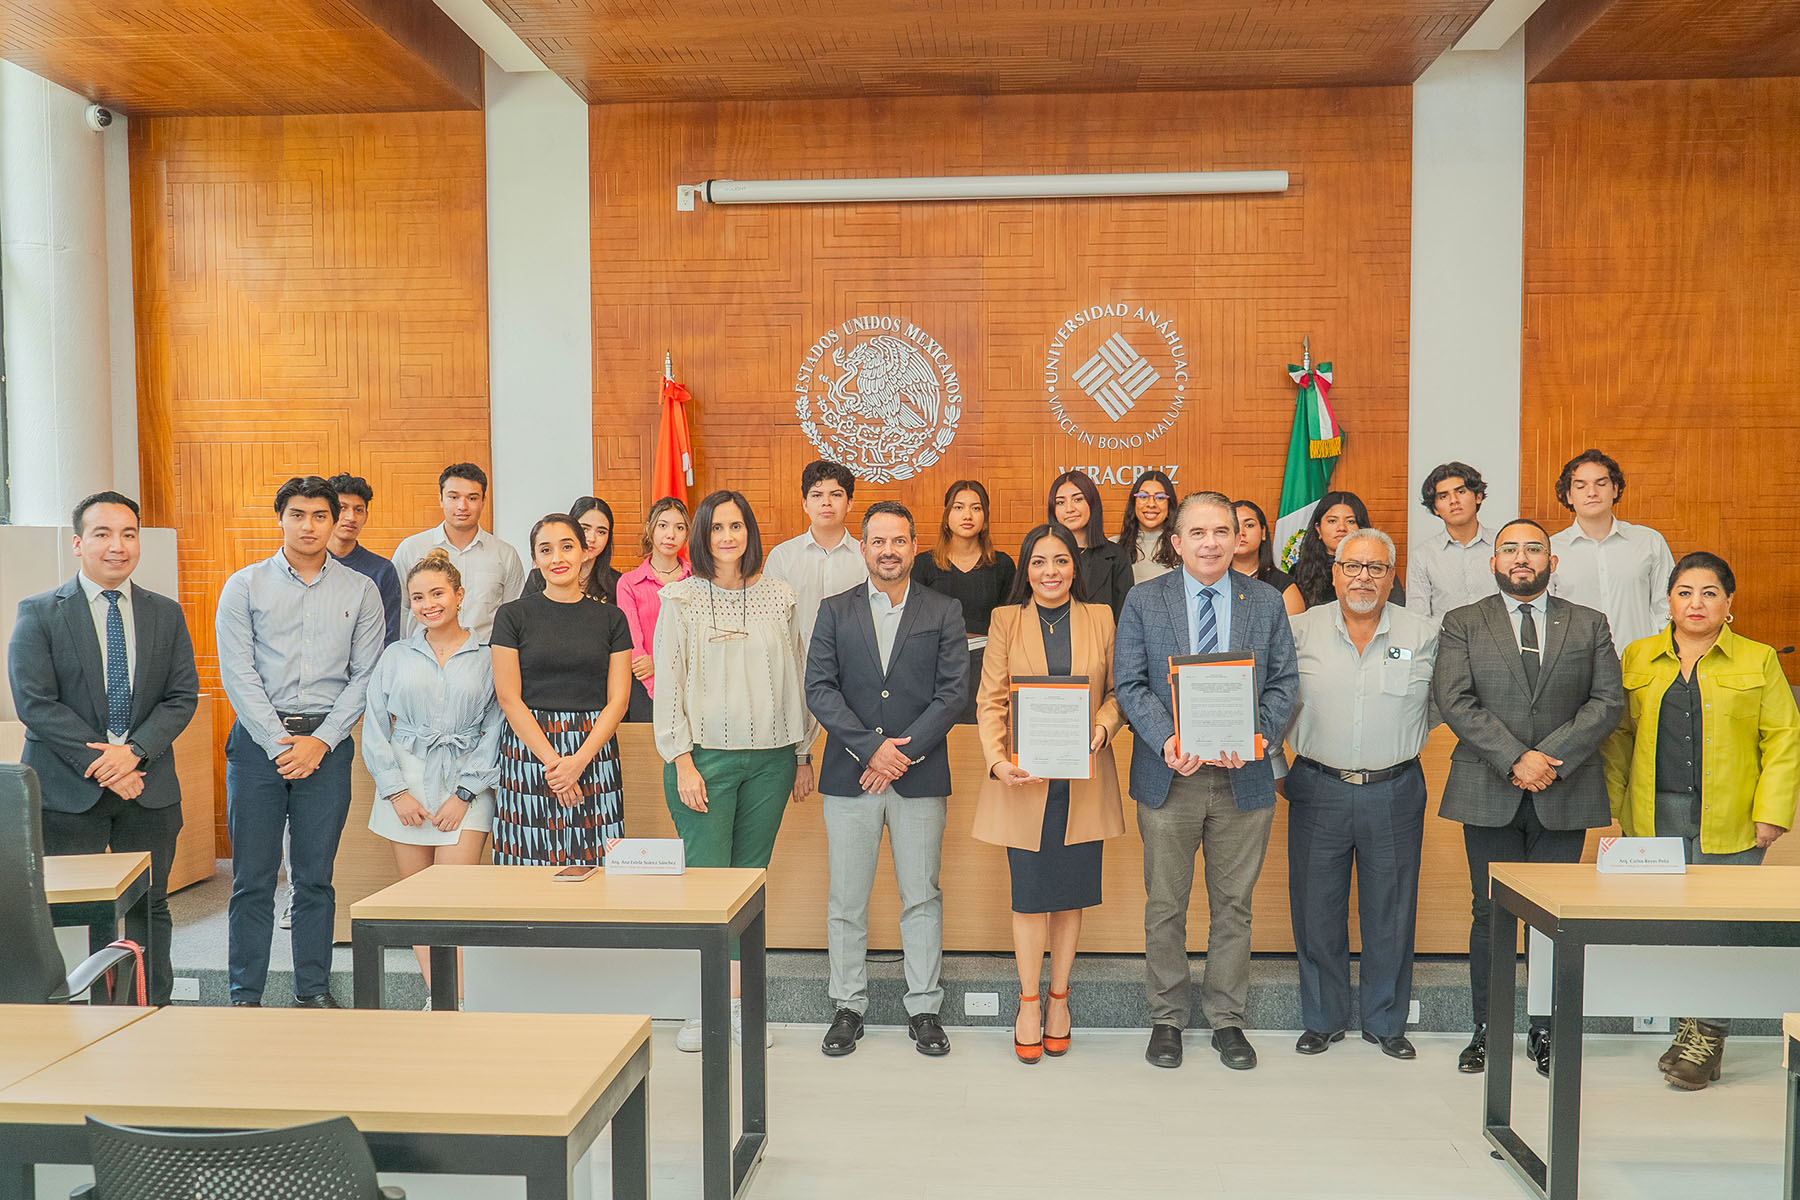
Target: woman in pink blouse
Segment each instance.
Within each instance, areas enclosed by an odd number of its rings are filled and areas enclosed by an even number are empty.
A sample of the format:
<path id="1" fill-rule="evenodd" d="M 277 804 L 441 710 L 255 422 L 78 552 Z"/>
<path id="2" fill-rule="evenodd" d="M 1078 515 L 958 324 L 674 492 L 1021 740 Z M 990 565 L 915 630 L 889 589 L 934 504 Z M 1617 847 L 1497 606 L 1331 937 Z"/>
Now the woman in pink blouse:
<path id="1" fill-rule="evenodd" d="M 646 559 L 619 579 L 617 602 L 628 620 L 632 644 L 632 695 L 627 721 L 650 722 L 654 684 L 653 640 L 660 607 L 660 593 L 662 586 L 688 577 L 692 572 L 684 554 L 688 534 L 689 512 L 681 500 L 667 496 L 650 507 L 640 541 Z"/>

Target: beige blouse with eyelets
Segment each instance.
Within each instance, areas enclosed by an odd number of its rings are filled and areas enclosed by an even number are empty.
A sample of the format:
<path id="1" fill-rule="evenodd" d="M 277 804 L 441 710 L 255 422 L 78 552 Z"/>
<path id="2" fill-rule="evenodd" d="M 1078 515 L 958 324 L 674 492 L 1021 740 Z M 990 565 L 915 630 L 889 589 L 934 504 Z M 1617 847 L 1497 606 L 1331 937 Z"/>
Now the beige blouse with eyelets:
<path id="1" fill-rule="evenodd" d="M 793 588 L 785 581 L 766 574 L 747 589 L 724 589 L 697 575 L 663 586 L 653 648 L 657 686 L 653 699 L 653 722 L 658 753 L 668 762 L 698 746 L 713 749 L 766 749 L 790 746 L 809 751 L 817 731 L 803 700 L 805 664 Z M 739 631 L 745 636 L 714 640 L 723 631 Z"/>

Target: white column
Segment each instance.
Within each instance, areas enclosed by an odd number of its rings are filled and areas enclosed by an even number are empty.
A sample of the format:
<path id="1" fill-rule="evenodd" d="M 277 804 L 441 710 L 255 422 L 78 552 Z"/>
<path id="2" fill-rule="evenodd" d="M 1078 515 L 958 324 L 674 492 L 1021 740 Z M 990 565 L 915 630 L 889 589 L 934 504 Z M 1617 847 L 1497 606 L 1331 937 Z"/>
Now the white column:
<path id="1" fill-rule="evenodd" d="M 530 524 L 545 513 L 566 510 L 571 499 L 590 490 L 594 479 L 588 115 L 586 103 L 550 72 L 510 74 L 488 62 L 486 82 L 489 349 L 494 529 L 529 557 L 525 543 Z"/>
<path id="2" fill-rule="evenodd" d="M 114 486 L 114 424 L 109 337 L 105 155 L 103 136 L 85 127 L 86 99 L 8 62 L 0 62 L 0 255 L 3 259 L 9 454 L 12 483 L 12 520 L 18 524 L 61 525 L 81 496 Z"/>
<path id="3" fill-rule="evenodd" d="M 1524 186 L 1524 34 L 1518 33 L 1501 50 L 1446 52 L 1413 86 L 1413 209 L 1408 476 L 1412 495 L 1433 466 L 1448 460 L 1464 461 L 1480 470 L 1489 487 L 1482 518 L 1504 521 L 1518 514 L 1521 438 L 1522 253 Z M 1441 523 L 1416 504 L 1409 506 L 1409 542 L 1442 530 Z"/>
<path id="4" fill-rule="evenodd" d="M 113 124 L 104 132 L 105 206 L 108 309 L 114 476 L 114 487 L 132 497 L 141 498 L 140 466 L 138 456 L 138 401 L 135 350 L 135 318 L 131 199 L 127 118 L 115 112 Z"/>

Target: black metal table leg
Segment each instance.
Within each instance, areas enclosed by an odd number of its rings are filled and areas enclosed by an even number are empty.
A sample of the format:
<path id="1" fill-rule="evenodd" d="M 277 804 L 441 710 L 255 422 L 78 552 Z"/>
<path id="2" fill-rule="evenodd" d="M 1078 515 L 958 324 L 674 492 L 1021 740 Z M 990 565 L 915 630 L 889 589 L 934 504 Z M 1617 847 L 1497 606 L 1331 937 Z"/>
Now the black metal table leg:
<path id="1" fill-rule="evenodd" d="M 766 913 L 758 910 L 740 937 L 740 947 L 743 1019 L 742 1068 L 742 1121 L 745 1136 L 767 1136 L 767 1070 L 766 1021 L 767 988 Z M 753 1149 L 760 1154 L 761 1139 Z"/>
<path id="2" fill-rule="evenodd" d="M 1800 1200 L 1800 1157 L 1796 1144 L 1800 1137 L 1800 1044 L 1790 1038 L 1786 1043 L 1787 1051 L 1786 1079 L 1787 1115 L 1785 1135 L 1784 1200 Z"/>
<path id="3" fill-rule="evenodd" d="M 731 1060 L 730 985 L 731 972 L 730 937 L 726 927 L 718 926 L 702 937 L 700 995 L 702 1030 L 702 1105 L 703 1195 L 706 1200 L 732 1200 L 734 1188 L 730 1090 Z"/>
<path id="4" fill-rule="evenodd" d="M 1577 1196 L 1584 1003 L 1585 946 L 1563 935 L 1555 939 L 1551 1012 L 1553 1021 L 1549 1102 L 1549 1147 L 1545 1190 L 1548 1200 L 1573 1200 Z"/>
<path id="5" fill-rule="evenodd" d="M 647 1075 L 635 1088 L 613 1117 L 611 1124 L 612 1154 L 612 1193 L 614 1200 L 647 1200 L 650 1193 L 647 1106 Z"/>
<path id="6" fill-rule="evenodd" d="M 429 993 L 434 1011 L 458 1011 L 461 989 L 459 948 L 453 945 L 442 946 L 434 945 L 428 948 L 431 977 Z"/>
<path id="7" fill-rule="evenodd" d="M 384 946 L 374 929 L 364 923 L 353 920 L 351 929 L 353 980 L 353 1006 L 358 1009 L 379 1009 L 383 1007 L 385 986 L 383 967 Z"/>

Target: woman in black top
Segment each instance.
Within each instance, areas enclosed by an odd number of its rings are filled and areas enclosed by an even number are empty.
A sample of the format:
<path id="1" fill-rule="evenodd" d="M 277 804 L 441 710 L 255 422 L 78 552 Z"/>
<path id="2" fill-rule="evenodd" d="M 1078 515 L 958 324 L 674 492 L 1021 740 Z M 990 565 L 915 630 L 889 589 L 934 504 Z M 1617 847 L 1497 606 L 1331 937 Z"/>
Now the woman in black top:
<path id="1" fill-rule="evenodd" d="M 1304 611 L 1306 606 L 1290 575 L 1275 566 L 1271 535 L 1265 513 L 1255 502 L 1241 499 L 1232 502 L 1239 518 L 1239 536 L 1231 568 L 1267 584 L 1281 593 L 1286 610 L 1291 615 Z"/>
<path id="2" fill-rule="evenodd" d="M 1082 548 L 1080 571 L 1083 586 L 1090 602 L 1108 604 L 1117 620 L 1126 596 L 1134 581 L 1130 559 L 1119 546 L 1105 536 L 1102 502 L 1096 485 L 1087 473 L 1077 469 L 1064 472 L 1054 480 L 1049 491 L 1047 521 L 1068 528 Z"/>
<path id="3" fill-rule="evenodd" d="M 1307 608 L 1335 602 L 1336 594 L 1332 576 L 1332 567 L 1338 545 L 1350 531 L 1372 527 L 1366 505 L 1354 492 L 1332 491 L 1320 499 L 1308 524 L 1292 574 L 1294 581 Z M 1396 580 L 1388 602 L 1405 606 L 1405 589 Z"/>
<path id="4" fill-rule="evenodd" d="M 578 524 L 584 539 L 584 557 L 580 568 L 582 589 L 585 593 L 605 602 L 613 602 L 616 597 L 618 574 L 611 565 L 613 516 L 610 506 L 602 499 L 592 496 L 583 496 L 574 501 L 568 513 Z M 534 566 L 523 585 L 522 596 L 541 592 L 546 588 L 543 572 Z"/>
<path id="5" fill-rule="evenodd" d="M 945 506 L 937 540 L 930 554 L 916 559 L 912 577 L 931 589 L 961 601 L 971 657 L 969 698 L 957 724 L 976 724 L 976 683 L 980 678 L 992 610 L 1005 602 L 1013 587 L 1016 570 L 1013 559 L 993 546 L 988 526 L 989 496 L 984 484 L 972 479 L 954 481 L 945 492 Z"/>
<path id="6" fill-rule="evenodd" d="M 580 569 L 585 557 L 582 528 L 567 514 L 552 514 L 536 522 L 530 537 L 533 561 L 547 582 L 544 590 L 502 605 L 495 617 L 492 639 L 495 691 L 507 724 L 501 735 L 501 772 L 494 824 L 494 862 L 513 865 L 601 864 L 606 839 L 623 836 L 622 778 L 615 732 L 626 711 L 629 697 L 631 648 L 629 625 L 621 609 L 585 593 Z"/>

